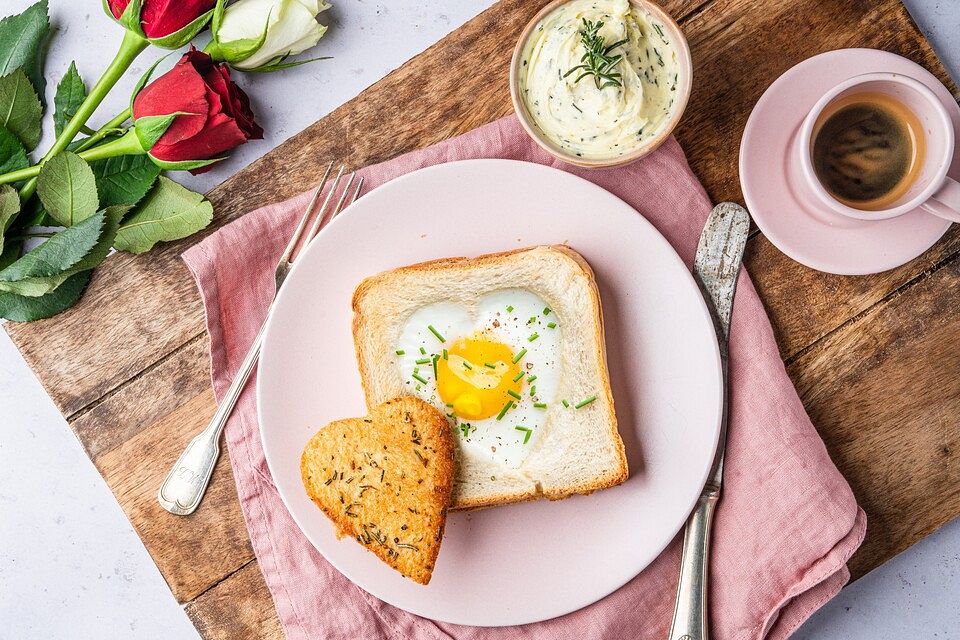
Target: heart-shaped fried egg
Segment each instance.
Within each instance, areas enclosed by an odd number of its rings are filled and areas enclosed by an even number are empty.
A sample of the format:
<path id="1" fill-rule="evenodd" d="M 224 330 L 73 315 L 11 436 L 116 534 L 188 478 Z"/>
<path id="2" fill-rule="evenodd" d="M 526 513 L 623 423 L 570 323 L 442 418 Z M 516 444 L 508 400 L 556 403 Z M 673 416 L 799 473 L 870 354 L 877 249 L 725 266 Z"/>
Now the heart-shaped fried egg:
<path id="1" fill-rule="evenodd" d="M 452 302 L 439 302 L 421 307 L 410 316 L 403 328 L 396 346 L 396 358 L 404 383 L 409 391 L 444 411 L 460 438 L 461 451 L 471 456 L 482 456 L 508 468 L 518 468 L 547 426 L 560 380 L 560 335 L 562 321 L 539 296 L 522 289 L 511 288 L 494 291 L 480 298 L 471 310 Z"/>

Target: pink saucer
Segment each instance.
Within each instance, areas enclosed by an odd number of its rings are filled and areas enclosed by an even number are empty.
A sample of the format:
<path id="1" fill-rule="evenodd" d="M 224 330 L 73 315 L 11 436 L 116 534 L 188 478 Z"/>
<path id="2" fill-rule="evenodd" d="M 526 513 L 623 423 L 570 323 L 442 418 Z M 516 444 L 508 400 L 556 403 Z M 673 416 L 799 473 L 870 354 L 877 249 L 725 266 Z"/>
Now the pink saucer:
<path id="1" fill-rule="evenodd" d="M 955 129 L 960 131 L 960 109 L 950 93 L 930 72 L 912 61 L 888 52 L 870 49 L 843 49 L 817 55 L 791 68 L 773 83 L 760 98 L 748 120 L 741 144 L 739 166 L 741 184 L 746 204 L 757 225 L 772 243 L 794 260 L 817 270 L 843 275 L 858 275 L 882 272 L 899 266 L 922 254 L 944 234 L 952 223 L 918 209 L 899 217 L 885 220 L 863 221 L 841 216 L 816 205 L 814 195 L 800 176 L 799 165 L 791 151 L 793 140 L 804 118 L 820 97 L 835 85 L 857 75 L 880 71 L 904 74 L 922 82 L 934 91 L 950 112 Z M 952 177 L 960 176 L 960 148 L 959 144 L 949 172 Z"/>

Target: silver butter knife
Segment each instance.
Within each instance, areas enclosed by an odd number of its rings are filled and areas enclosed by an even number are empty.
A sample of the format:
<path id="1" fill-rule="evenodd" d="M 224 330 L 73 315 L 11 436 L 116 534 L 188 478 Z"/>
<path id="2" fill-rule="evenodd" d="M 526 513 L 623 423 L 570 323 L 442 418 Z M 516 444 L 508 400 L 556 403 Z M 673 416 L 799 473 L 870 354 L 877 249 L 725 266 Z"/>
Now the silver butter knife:
<path id="1" fill-rule="evenodd" d="M 685 528 L 676 604 L 671 628 L 668 636 L 669 640 L 705 640 L 709 638 L 707 587 L 709 552 L 713 517 L 721 492 L 728 419 L 728 342 L 730 321 L 737 279 L 750 226 L 749 214 L 744 208 L 734 203 L 725 202 L 716 206 L 710 214 L 700 238 L 694 264 L 694 277 L 708 304 L 717 334 L 723 374 L 723 406 L 718 446 L 707 481 Z"/>

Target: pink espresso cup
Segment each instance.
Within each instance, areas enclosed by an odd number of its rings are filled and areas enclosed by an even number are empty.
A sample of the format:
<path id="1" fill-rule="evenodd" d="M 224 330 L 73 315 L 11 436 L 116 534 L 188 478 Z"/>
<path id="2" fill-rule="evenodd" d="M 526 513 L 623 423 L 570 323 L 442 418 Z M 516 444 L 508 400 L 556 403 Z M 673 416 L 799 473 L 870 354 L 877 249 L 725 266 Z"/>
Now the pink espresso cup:
<path id="1" fill-rule="evenodd" d="M 859 75 L 841 83 L 828 92 L 816 103 L 803 122 L 794 145 L 805 182 L 823 206 L 838 214 L 861 220 L 876 220 L 892 218 L 908 213 L 918 208 L 953 222 L 960 222 L 960 183 L 946 175 L 954 154 L 955 134 L 948 112 L 931 89 L 920 82 L 904 75 L 884 72 Z M 919 172 L 912 185 L 899 198 L 886 208 L 878 210 L 861 210 L 842 203 L 829 194 L 822 185 L 814 170 L 812 154 L 814 129 L 821 114 L 835 101 L 847 96 L 862 93 L 877 93 L 890 96 L 914 113 L 923 128 L 926 138 L 922 157 L 918 158 Z"/>

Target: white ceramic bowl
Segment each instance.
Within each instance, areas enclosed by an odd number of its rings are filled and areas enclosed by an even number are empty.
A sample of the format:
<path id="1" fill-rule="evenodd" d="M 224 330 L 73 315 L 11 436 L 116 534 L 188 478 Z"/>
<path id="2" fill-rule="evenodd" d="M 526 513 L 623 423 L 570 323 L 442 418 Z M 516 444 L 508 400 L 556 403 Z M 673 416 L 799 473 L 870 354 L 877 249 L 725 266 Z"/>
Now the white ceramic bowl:
<path id="1" fill-rule="evenodd" d="M 635 161 L 649 154 L 661 145 L 673 131 L 683 115 L 691 92 L 693 69 L 689 47 L 681 29 L 674 19 L 659 6 L 646 0 L 630 0 L 631 4 L 641 8 L 657 18 L 669 34 L 676 50 L 679 66 L 678 91 L 674 110 L 669 120 L 663 124 L 656 136 L 650 139 L 630 153 L 617 157 L 588 159 L 568 153 L 544 137 L 530 115 L 520 95 L 518 84 L 522 53 L 533 30 L 547 15 L 570 0 L 554 0 L 538 12 L 524 28 L 513 53 L 510 71 L 510 88 L 514 109 L 524 129 L 539 146 L 562 161 L 587 168 L 605 168 L 624 165 Z"/>

